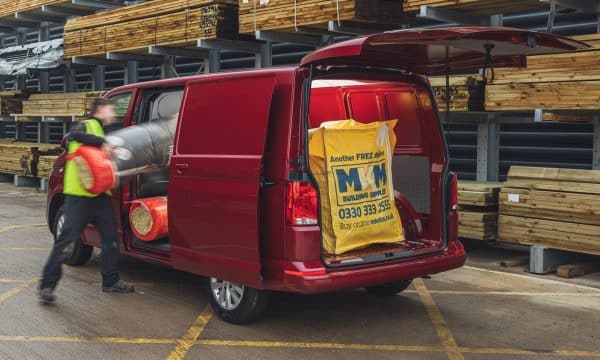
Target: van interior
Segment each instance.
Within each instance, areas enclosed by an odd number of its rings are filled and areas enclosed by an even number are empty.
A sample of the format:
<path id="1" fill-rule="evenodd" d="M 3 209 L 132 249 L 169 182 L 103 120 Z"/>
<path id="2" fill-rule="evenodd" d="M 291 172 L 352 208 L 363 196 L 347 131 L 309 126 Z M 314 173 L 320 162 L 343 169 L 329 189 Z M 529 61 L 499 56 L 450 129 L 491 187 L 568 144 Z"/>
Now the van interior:
<path id="1" fill-rule="evenodd" d="M 406 240 L 395 244 L 375 245 L 345 253 L 338 256 L 323 254 L 324 264 L 330 266 L 345 266 L 362 262 L 382 261 L 423 254 L 439 248 L 443 216 L 431 216 L 433 211 L 439 211 L 443 208 L 440 191 L 433 191 L 432 181 L 440 182 L 444 160 L 444 152 L 434 153 L 429 142 L 432 138 L 442 146 L 443 142 L 438 124 L 435 120 L 435 110 L 428 92 L 424 86 L 407 81 L 349 79 L 341 77 L 313 79 L 308 120 L 310 129 L 318 127 L 324 122 L 351 118 L 364 123 L 386 120 L 399 119 L 395 131 L 397 139 L 392 164 L 393 182 L 396 193 L 396 202 L 403 224 Z M 141 109 L 136 120 L 138 124 L 151 121 L 178 113 L 182 102 L 183 87 L 145 91 Z M 130 201 L 135 199 L 167 195 L 169 172 L 168 168 L 157 171 L 138 175 L 130 181 L 132 191 Z M 169 238 L 148 242 L 137 239 L 130 231 L 130 246 L 142 251 L 149 250 L 170 251 Z M 436 170 L 438 174 L 436 178 L 431 177 Z M 438 138 L 430 134 L 439 134 Z"/>

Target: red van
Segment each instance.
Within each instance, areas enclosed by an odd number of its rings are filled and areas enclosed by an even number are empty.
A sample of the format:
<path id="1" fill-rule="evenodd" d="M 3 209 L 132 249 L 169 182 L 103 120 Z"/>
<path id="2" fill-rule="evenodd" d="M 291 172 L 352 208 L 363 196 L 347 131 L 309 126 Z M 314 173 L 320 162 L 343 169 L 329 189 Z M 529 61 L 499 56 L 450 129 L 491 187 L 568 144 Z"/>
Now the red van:
<path id="1" fill-rule="evenodd" d="M 304 58 L 299 66 L 186 77 L 128 85 L 110 91 L 105 97 L 116 100 L 123 126 L 131 126 L 178 113 L 178 125 L 170 168 L 128 179 L 113 194 L 118 217 L 121 252 L 145 260 L 204 276 L 211 303 L 216 313 L 227 322 L 244 323 L 256 318 L 267 306 L 269 290 L 309 294 L 363 287 L 374 294 L 393 295 L 405 289 L 413 278 L 461 267 L 465 261 L 465 252 L 457 237 L 457 201 L 456 176 L 448 171 L 448 155 L 434 97 L 426 75 L 479 69 L 487 62 L 489 67 L 525 66 L 526 55 L 576 50 L 587 45 L 563 37 L 509 28 L 448 28 L 394 31 L 357 38 L 319 49 Z M 402 217 L 406 241 L 390 246 L 377 245 L 330 257 L 323 252 L 316 191 L 307 161 L 307 131 L 323 122 L 351 118 L 364 123 L 399 118 L 395 131 L 397 139 L 393 160 L 393 184 L 396 191 L 396 204 Z M 158 241 L 144 242 L 134 237 L 128 222 L 129 203 L 134 199 L 168 194 L 169 237 Z M 60 157 L 50 178 L 46 217 L 51 230 L 55 235 L 64 223 L 62 186 L 64 157 Z M 71 247 L 70 265 L 82 265 L 89 259 L 93 247 L 101 246 L 98 235 L 90 224 L 79 242 Z"/>

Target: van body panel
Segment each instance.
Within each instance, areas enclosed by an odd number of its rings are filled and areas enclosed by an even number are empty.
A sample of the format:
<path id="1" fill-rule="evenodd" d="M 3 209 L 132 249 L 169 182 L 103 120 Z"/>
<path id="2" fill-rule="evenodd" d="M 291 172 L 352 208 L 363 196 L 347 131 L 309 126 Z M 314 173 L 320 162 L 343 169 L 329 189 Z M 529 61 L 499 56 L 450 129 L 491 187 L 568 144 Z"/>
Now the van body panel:
<path id="1" fill-rule="evenodd" d="M 213 79 L 187 83 L 171 161 L 168 193 L 169 203 L 169 227 L 172 263 L 175 268 L 195 273 L 261 287 L 259 243 L 259 191 L 262 173 L 262 165 L 272 97 L 277 79 L 272 75 L 264 74 L 255 76 L 219 80 Z"/>

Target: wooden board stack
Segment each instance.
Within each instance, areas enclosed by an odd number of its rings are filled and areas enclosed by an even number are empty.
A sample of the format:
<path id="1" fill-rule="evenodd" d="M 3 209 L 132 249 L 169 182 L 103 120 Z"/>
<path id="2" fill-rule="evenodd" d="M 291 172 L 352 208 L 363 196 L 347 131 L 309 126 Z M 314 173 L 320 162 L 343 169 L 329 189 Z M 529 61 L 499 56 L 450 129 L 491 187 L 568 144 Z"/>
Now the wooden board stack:
<path id="1" fill-rule="evenodd" d="M 496 240 L 497 231 L 498 209 L 498 196 L 501 185 L 500 183 L 486 182 L 459 181 L 458 187 L 459 221 L 459 237 L 480 240 Z"/>
<path id="2" fill-rule="evenodd" d="M 509 172 L 507 181 L 503 187 L 500 196 L 499 241 L 530 245 L 539 245 L 563 250 L 600 255 L 600 170 L 582 170 L 512 166 Z"/>
<path id="3" fill-rule="evenodd" d="M 41 155 L 58 155 L 63 151 L 58 144 L 44 144 L 21 142 L 17 142 L 4 140 L 0 142 L 0 173 L 4 173 L 8 174 L 17 175 L 37 176 L 38 170 L 38 160 Z"/>
<path id="4" fill-rule="evenodd" d="M 234 38 L 238 33 L 237 0 L 155 0 L 152 1 L 68 20 L 65 26 L 64 45 L 65 57 L 80 56 L 94 56 L 103 55 L 108 52 L 125 51 L 147 51 L 147 47 L 160 45 L 181 46 L 195 46 L 196 40 L 201 39 Z"/>
<path id="5" fill-rule="evenodd" d="M 19 91 L 0 91 L 0 116 L 7 117 L 14 113 L 20 113 L 22 110 L 22 100 L 27 97 Z"/>
<path id="6" fill-rule="evenodd" d="M 343 21 L 352 22 L 356 25 L 365 24 L 375 24 L 376 26 L 387 27 L 404 23 L 406 18 L 402 10 L 402 1 L 376 0 L 271 0 L 264 4 L 257 0 L 239 0 L 239 33 L 252 33 L 257 30 L 270 30 L 311 31 L 302 27 L 324 27 L 330 21 Z"/>
<path id="7" fill-rule="evenodd" d="M 22 102 L 22 113 L 11 115 L 32 116 L 86 116 L 94 99 L 101 96 L 103 92 L 76 92 L 74 93 L 55 93 L 33 94 L 27 100 Z"/>
<path id="8" fill-rule="evenodd" d="M 38 8 L 44 5 L 50 5 L 68 2 L 64 0 L 0 0 L 0 17 L 14 17 L 14 12 L 20 12 L 33 9 Z"/>
<path id="9" fill-rule="evenodd" d="M 40 155 L 37 164 L 37 177 L 43 179 L 48 179 L 52 171 L 54 162 L 59 157 L 56 155 Z"/>
<path id="10" fill-rule="evenodd" d="M 450 111 L 484 111 L 484 96 L 485 86 L 482 81 L 478 80 L 476 76 L 470 75 L 464 75 L 460 76 L 450 76 Z M 443 76 L 439 77 L 429 77 L 431 83 L 438 107 L 440 111 L 446 111 L 446 78 Z"/>
<path id="11" fill-rule="evenodd" d="M 569 53 L 531 56 L 527 58 L 528 64 L 526 68 L 508 68 L 496 69 L 493 83 L 486 86 L 485 105 L 486 110 L 495 111 L 531 110 L 540 108 L 550 110 L 568 110 L 572 109 L 593 110 L 600 108 L 600 63 L 597 59 L 600 55 L 600 49 L 594 49 Z M 600 43 L 600 35 L 580 37 L 580 39 Z"/>
<path id="12" fill-rule="evenodd" d="M 503 1 L 491 0 L 404 0 L 404 11 L 409 12 L 419 11 L 421 6 L 425 5 L 435 7 L 451 8 L 453 10 L 477 14 L 485 15 L 504 14 L 529 11 L 540 9 L 548 8 L 548 5 L 541 3 L 537 0 L 507 0 Z"/>

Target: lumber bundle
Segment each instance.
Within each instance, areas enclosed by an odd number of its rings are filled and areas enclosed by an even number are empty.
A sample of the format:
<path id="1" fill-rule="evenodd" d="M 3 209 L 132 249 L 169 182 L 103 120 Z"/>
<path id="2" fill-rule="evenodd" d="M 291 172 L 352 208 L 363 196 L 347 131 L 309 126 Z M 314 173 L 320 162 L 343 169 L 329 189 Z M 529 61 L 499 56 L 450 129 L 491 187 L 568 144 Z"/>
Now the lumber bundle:
<path id="1" fill-rule="evenodd" d="M 28 100 L 22 102 L 22 113 L 13 115 L 32 116 L 84 116 L 89 112 L 91 104 L 94 99 L 101 96 L 103 92 L 77 92 L 73 93 L 56 93 L 32 94 Z"/>
<path id="2" fill-rule="evenodd" d="M 547 5 L 542 4 L 537 0 L 506 0 L 502 1 L 492 0 L 404 0 L 404 11 L 409 12 L 418 12 L 421 6 L 425 5 L 435 7 L 449 8 L 453 10 L 484 15 L 505 14 L 529 11 L 538 9 L 547 8 Z"/>
<path id="3" fill-rule="evenodd" d="M 460 181 L 458 185 L 459 223 L 459 237 L 481 240 L 496 240 L 498 215 L 497 211 L 498 201 L 498 196 L 501 185 L 500 183 L 484 182 Z"/>
<path id="4" fill-rule="evenodd" d="M 63 151 L 57 144 L 46 144 L 6 141 L 0 143 L 0 173 L 17 175 L 38 176 L 38 164 L 39 158 L 43 155 L 58 155 Z"/>
<path id="5" fill-rule="evenodd" d="M 600 255 L 600 170 L 585 170 L 523 167 L 515 166 L 510 169 L 507 181 L 500 192 L 499 238 L 505 242 L 532 245 L 540 245 L 563 250 Z"/>
<path id="6" fill-rule="evenodd" d="M 449 90 L 450 104 L 450 111 L 484 111 L 484 102 L 485 86 L 483 82 L 476 77 L 471 75 L 463 75 L 461 76 L 451 76 L 449 80 L 450 84 Z M 446 87 L 446 79 L 444 75 L 440 77 L 429 77 L 437 104 L 440 111 L 445 111 L 447 94 Z"/>
<path id="7" fill-rule="evenodd" d="M 19 91 L 0 91 L 0 116 L 9 116 L 14 113 L 20 113 L 22 110 L 22 100 L 27 97 Z"/>
<path id="8" fill-rule="evenodd" d="M 37 177 L 44 179 L 48 179 L 52 172 L 54 163 L 58 157 L 58 155 L 40 155 L 37 164 Z"/>
<path id="9" fill-rule="evenodd" d="M 598 48 L 600 48 L 600 33 L 596 33 L 592 34 L 588 34 L 584 35 L 573 36 L 574 39 L 584 42 L 591 46 Z"/>
<path id="10" fill-rule="evenodd" d="M 402 10 L 402 1 L 376 0 L 271 0 L 265 3 L 258 0 L 239 0 L 239 33 L 252 33 L 257 30 L 280 30 L 303 31 L 297 27 L 318 27 L 331 21 L 345 21 L 352 22 L 356 25 L 365 24 L 374 24 L 380 27 L 386 27 L 402 24 L 406 20 Z"/>
<path id="11" fill-rule="evenodd" d="M 67 2 L 70 3 L 70 1 L 60 0 L 0 0 L 0 17 L 10 16 L 14 16 L 14 12 L 20 12 L 33 9 L 38 8 L 44 5 L 51 5 L 63 3 Z"/>
<path id="12" fill-rule="evenodd" d="M 156 0 L 148 2 L 69 20 L 65 26 L 64 45 L 65 57 L 102 55 L 108 52 L 144 50 L 149 46 L 166 45 L 193 46 L 196 40 L 201 39 L 233 38 L 238 33 L 237 4 L 236 0 Z"/>
<path id="13" fill-rule="evenodd" d="M 526 68 L 506 68 L 496 69 L 493 83 L 487 85 L 485 91 L 485 108 L 492 111 L 513 110 L 529 110 L 541 108 L 551 110 L 571 109 L 592 110 L 600 108 L 600 63 L 597 59 L 600 55 L 600 49 L 595 49 L 568 53 L 530 56 L 526 59 L 528 64 Z M 600 40 L 599 36 L 589 37 L 587 38 Z"/>

